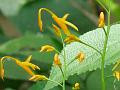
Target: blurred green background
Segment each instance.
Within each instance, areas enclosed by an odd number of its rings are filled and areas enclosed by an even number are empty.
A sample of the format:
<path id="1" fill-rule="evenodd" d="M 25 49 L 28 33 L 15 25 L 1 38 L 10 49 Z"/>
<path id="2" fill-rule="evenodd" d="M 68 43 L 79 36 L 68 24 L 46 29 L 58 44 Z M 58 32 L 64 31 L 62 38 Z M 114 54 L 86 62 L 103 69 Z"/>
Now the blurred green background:
<path id="1" fill-rule="evenodd" d="M 78 36 L 84 34 L 84 33 L 94 29 L 97 28 L 98 16 L 100 11 L 105 11 L 98 4 L 95 0 L 0 0 L 0 57 L 4 56 L 5 55 L 9 55 L 13 56 L 22 60 L 26 60 L 27 56 L 32 54 L 33 56 L 32 62 L 40 66 L 41 70 L 35 72 L 38 73 L 43 74 L 49 76 L 51 65 L 52 67 L 53 57 L 54 53 L 40 53 L 39 50 L 42 45 L 49 44 L 55 46 L 58 50 L 62 50 L 62 45 L 59 39 L 55 35 L 53 30 L 51 29 L 52 25 L 51 23 L 53 22 L 50 15 L 49 14 L 45 12 L 42 15 L 43 25 L 44 32 L 40 33 L 37 21 L 38 10 L 41 8 L 47 8 L 51 10 L 61 17 L 65 14 L 68 13 L 70 14 L 68 21 L 72 22 L 74 24 L 79 28 L 79 32 L 74 31 L 70 28 L 71 32 Z M 28 74 L 24 72 L 25 71 L 18 67 L 12 62 L 9 62 L 5 63 L 5 79 L 4 81 L 0 80 L 0 90 L 29 90 L 27 89 L 34 90 L 42 90 L 43 87 L 46 82 L 42 81 L 39 84 L 41 83 L 41 85 L 37 85 L 37 83 L 31 82 L 27 80 L 29 76 Z M 81 90 L 99 90 L 100 88 L 101 87 L 96 87 L 100 84 L 96 81 L 91 80 L 92 77 L 97 78 L 96 76 L 100 73 L 98 69 L 97 71 L 89 72 L 79 76 L 75 75 L 69 78 L 71 79 L 67 81 L 67 87 L 66 85 L 67 90 L 71 90 L 72 87 L 75 82 L 80 82 L 81 84 Z M 119 23 L 120 19 L 120 0 L 113 0 L 111 10 L 112 14 L 111 19 L 112 24 L 117 23 Z M 61 90 L 58 86 L 51 90 Z M 106 5 L 107 7 L 107 3 L 103 3 Z"/>

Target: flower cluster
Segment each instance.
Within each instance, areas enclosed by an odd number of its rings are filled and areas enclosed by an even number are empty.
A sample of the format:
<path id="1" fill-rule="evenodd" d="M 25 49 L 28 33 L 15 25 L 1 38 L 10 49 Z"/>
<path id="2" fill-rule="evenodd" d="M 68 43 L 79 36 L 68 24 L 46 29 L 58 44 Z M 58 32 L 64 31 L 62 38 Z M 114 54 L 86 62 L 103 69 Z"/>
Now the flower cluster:
<path id="1" fill-rule="evenodd" d="M 31 54 L 29 57 L 28 55 L 28 58 L 24 61 L 22 61 L 16 58 L 9 56 L 5 56 L 0 59 L 0 67 L 1 65 L 0 70 L 0 76 L 4 81 L 4 60 L 8 59 L 13 60 L 16 64 L 24 69 L 27 73 L 33 77 L 35 77 L 36 75 L 34 72 L 33 71 L 37 69 L 40 70 L 40 68 L 36 65 L 32 63 L 30 63 L 32 56 Z M 48 79 L 43 75 L 38 75 L 37 76 L 39 76 L 40 79 L 41 76 L 41 80 L 43 80 Z M 38 77 L 37 78 L 30 78 L 30 80 L 33 80 L 36 79 L 34 80 L 38 79 Z"/>
<path id="2" fill-rule="evenodd" d="M 42 30 L 43 32 L 43 23 L 41 17 L 42 11 L 46 11 L 50 14 L 52 18 L 56 23 L 58 25 L 52 24 L 52 26 L 54 30 L 56 35 L 62 39 L 63 47 L 64 50 L 64 45 L 66 44 L 70 44 L 72 42 L 78 42 L 84 44 L 97 51 L 98 51 L 98 50 L 91 46 L 83 42 L 76 36 L 72 34 L 71 33 L 68 28 L 68 26 L 69 26 L 78 31 L 78 29 L 75 25 L 70 22 L 67 21 L 67 19 L 69 15 L 70 14 L 66 14 L 62 17 L 61 18 L 59 17 L 54 13 L 48 9 L 46 8 L 41 8 L 40 10 L 39 8 L 38 17 L 38 24 L 41 32 Z M 16 64 L 24 69 L 27 73 L 31 75 L 31 78 L 28 79 L 33 81 L 44 80 L 49 80 L 46 76 L 42 75 L 35 74 L 34 72 L 36 69 L 40 70 L 40 68 L 36 65 L 30 62 L 32 57 L 32 55 L 31 55 L 24 61 L 22 61 L 16 58 L 9 56 L 5 56 L 0 59 L 0 76 L 3 80 L 4 78 L 4 60 L 8 59 L 13 60 Z M 63 79 L 64 81 L 66 80 L 65 75 L 66 70 L 65 72 L 65 70 L 67 66 L 66 63 L 65 59 L 64 62 L 64 67 L 62 70 L 62 65 L 61 61 L 59 57 L 60 52 L 54 47 L 50 45 L 45 45 L 41 47 L 40 52 L 50 52 L 55 51 L 54 60 L 54 65 L 59 67 L 63 75 Z M 85 59 L 85 53 L 83 52 L 81 52 L 76 55 L 74 60 L 69 63 L 71 63 L 75 60 L 76 60 L 80 63 L 84 61 Z M 105 22 L 104 18 L 104 14 L 102 11 L 100 14 L 98 25 L 98 27 L 103 28 L 104 28 Z M 118 79 L 116 80 L 120 80 L 120 71 L 115 71 L 113 75 Z M 80 89 L 80 85 L 79 83 L 75 83 L 74 88 L 73 86 L 73 90 L 78 90 Z M 65 40 L 62 36 L 61 30 L 63 31 L 66 37 Z M 65 53 L 61 56 L 63 56 L 64 59 L 65 57 L 66 59 L 65 54 Z M 64 82 L 63 83 L 64 85 Z"/>
<path id="3" fill-rule="evenodd" d="M 53 19 L 61 29 L 62 31 L 63 29 L 63 31 L 66 35 L 70 35 L 70 31 L 68 29 L 67 25 L 71 26 L 73 28 L 78 31 L 78 29 L 75 25 L 71 23 L 66 20 L 69 15 L 70 14 L 66 14 L 61 18 L 60 18 L 55 14 L 53 12 L 46 8 L 41 8 L 40 10 L 39 8 L 38 17 L 38 24 L 40 28 L 40 31 L 42 31 L 43 26 L 41 16 L 41 14 L 43 10 L 48 12 L 52 17 Z M 56 28 L 54 29 L 58 31 L 60 29 L 55 25 L 53 23 L 53 27 Z"/>
<path id="4" fill-rule="evenodd" d="M 58 25 L 52 24 L 52 25 L 56 35 L 60 37 L 62 37 L 61 31 L 59 30 L 63 30 L 64 34 L 68 37 L 65 38 L 63 43 L 70 44 L 68 43 L 75 42 L 80 42 L 80 39 L 76 36 L 70 33 L 70 31 L 68 29 L 67 25 L 71 26 L 73 28 L 78 31 L 78 29 L 75 25 L 71 23 L 66 20 L 69 15 L 70 14 L 66 14 L 61 18 L 60 18 L 54 13 L 50 10 L 46 8 L 41 8 L 40 10 L 39 8 L 38 17 L 38 25 L 40 29 L 40 31 L 43 31 L 43 26 L 41 17 L 42 11 L 46 11 L 51 15 L 53 19 L 57 24 Z M 61 66 L 62 65 L 60 61 L 59 57 L 58 53 L 59 54 L 58 50 L 56 50 L 53 46 L 49 45 L 44 45 L 43 47 L 42 45 L 40 52 L 44 51 L 47 52 L 56 51 L 57 52 L 54 57 L 54 64 L 59 66 L 60 68 Z M 75 59 L 78 59 L 80 63 L 81 62 L 83 61 L 85 57 L 84 53 L 81 52 Z"/>
<path id="5" fill-rule="evenodd" d="M 39 8 L 38 17 L 38 22 L 40 30 L 41 31 L 43 31 L 43 26 L 41 16 L 41 14 L 43 10 L 49 12 L 47 13 L 51 13 L 50 14 L 55 22 L 56 22 L 57 25 L 53 24 L 52 25 L 52 26 L 54 30 L 56 35 L 61 38 L 63 45 L 64 54 L 60 55 L 63 56 L 64 60 L 64 61 L 62 64 L 60 59 L 59 56 L 60 52 L 54 47 L 50 45 L 46 45 L 42 46 L 40 52 L 49 52 L 54 51 L 56 52 L 54 56 L 54 66 L 56 66 L 60 68 L 63 78 L 63 83 L 64 85 L 64 81 L 66 77 L 66 67 L 75 60 L 77 60 L 80 64 L 85 58 L 85 54 L 82 52 L 81 52 L 77 55 L 76 56 L 74 60 L 70 60 L 72 61 L 68 64 L 66 64 L 66 60 L 64 59 L 66 59 L 65 54 L 66 53 L 64 49 L 65 45 L 64 47 L 65 44 L 70 44 L 72 42 L 81 42 L 79 38 L 76 36 L 70 33 L 69 29 L 68 31 L 68 26 L 70 26 L 76 30 L 78 31 L 78 29 L 75 25 L 71 23 L 66 20 L 69 15 L 70 14 L 66 14 L 61 18 L 60 18 L 55 14 L 53 12 L 46 8 L 41 8 L 40 10 Z M 80 88 L 80 87 L 79 83 L 76 83 L 74 89 L 75 90 L 79 90 Z M 65 34 L 66 38 L 64 39 L 62 35 L 63 34 Z M 62 29 L 63 33 L 61 31 Z M 35 78 L 34 76 L 33 78 Z"/>

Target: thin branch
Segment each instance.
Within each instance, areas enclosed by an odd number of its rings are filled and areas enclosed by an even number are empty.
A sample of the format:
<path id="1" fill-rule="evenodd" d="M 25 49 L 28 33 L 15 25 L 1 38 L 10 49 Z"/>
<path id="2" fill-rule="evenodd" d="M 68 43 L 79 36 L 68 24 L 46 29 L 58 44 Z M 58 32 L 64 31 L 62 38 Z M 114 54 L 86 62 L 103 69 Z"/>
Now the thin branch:
<path id="1" fill-rule="evenodd" d="M 83 44 L 95 50 L 96 51 L 102 56 L 102 53 L 98 50 L 92 46 L 82 41 L 78 42 L 82 44 Z"/>
<path id="2" fill-rule="evenodd" d="M 108 10 L 103 4 L 100 0 L 96 0 L 106 11 L 108 14 Z"/>

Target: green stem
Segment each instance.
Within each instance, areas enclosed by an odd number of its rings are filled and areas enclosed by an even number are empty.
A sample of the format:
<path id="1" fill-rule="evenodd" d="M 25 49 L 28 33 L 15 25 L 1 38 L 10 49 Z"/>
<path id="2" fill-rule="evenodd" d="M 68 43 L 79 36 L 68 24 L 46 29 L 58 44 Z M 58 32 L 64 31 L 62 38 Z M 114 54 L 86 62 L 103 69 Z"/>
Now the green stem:
<path id="1" fill-rule="evenodd" d="M 49 14 L 54 15 L 55 15 L 52 11 L 46 8 L 40 8 L 38 12 L 39 12 L 40 20 L 41 18 L 41 14 L 42 10 L 47 11 Z"/>
<path id="2" fill-rule="evenodd" d="M 61 84 L 53 80 L 49 79 L 47 79 L 47 80 L 57 84 L 61 86 L 62 88 L 63 86 Z"/>
<path id="3" fill-rule="evenodd" d="M 71 60 L 72 61 L 68 63 L 67 66 L 69 66 L 72 62 L 76 60 L 76 58 L 75 58 Z"/>
<path id="4" fill-rule="evenodd" d="M 65 90 L 65 78 L 63 70 L 62 71 L 61 67 L 59 67 L 61 71 L 63 78 L 63 90 Z"/>
<path id="5" fill-rule="evenodd" d="M 63 90 L 65 90 L 65 79 L 63 82 Z"/>
<path id="6" fill-rule="evenodd" d="M 78 41 L 81 43 L 93 49 L 99 53 L 101 55 L 103 54 L 98 50 L 92 46 L 82 41 Z"/>
<path id="7" fill-rule="evenodd" d="M 64 55 L 60 53 L 56 48 L 55 50 L 56 54 L 57 52 L 58 54 L 63 56 L 64 58 Z"/>
<path id="8" fill-rule="evenodd" d="M 64 74 L 63 79 L 63 90 L 65 90 L 65 86 L 66 74 L 66 57 L 65 48 L 65 44 L 61 33 L 61 39 L 63 44 L 63 48 L 64 56 L 63 54 L 64 62 L 64 69 L 63 76 Z"/>
<path id="9" fill-rule="evenodd" d="M 104 32 L 106 37 L 108 37 L 107 33 L 104 27 L 103 28 Z"/>
<path id="10" fill-rule="evenodd" d="M 108 35 L 105 39 L 103 53 L 102 58 L 101 71 L 101 76 L 102 86 L 102 90 L 106 90 L 105 79 L 104 75 L 104 71 L 105 59 L 107 46 L 108 40 L 110 29 L 110 10 L 109 8 L 108 15 L 108 21 L 107 34 Z"/>
<path id="11" fill-rule="evenodd" d="M 59 54 L 61 53 L 56 49 L 55 48 L 55 52 Z"/>
<path id="12" fill-rule="evenodd" d="M 102 56 L 102 53 L 98 50 L 92 46 L 82 41 L 79 41 L 79 43 L 83 44 L 95 50 L 96 51 Z M 71 59 L 71 62 L 67 64 L 67 66 L 72 63 L 72 62 L 76 60 L 76 59 L 75 57 L 72 61 Z"/>
<path id="13" fill-rule="evenodd" d="M 106 11 L 108 14 L 108 11 L 106 7 L 104 5 L 100 0 L 96 0 Z"/>

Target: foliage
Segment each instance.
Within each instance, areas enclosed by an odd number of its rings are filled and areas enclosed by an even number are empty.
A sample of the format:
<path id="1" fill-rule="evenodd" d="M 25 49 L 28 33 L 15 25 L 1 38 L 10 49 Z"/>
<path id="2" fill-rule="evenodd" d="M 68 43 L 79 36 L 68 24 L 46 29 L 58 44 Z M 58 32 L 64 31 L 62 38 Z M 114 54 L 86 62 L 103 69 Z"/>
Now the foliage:
<path id="1" fill-rule="evenodd" d="M 73 43 L 71 44 L 66 46 L 65 50 L 66 50 L 67 63 L 69 63 L 75 56 L 76 55 L 80 52 L 81 52 L 81 51 L 85 53 L 86 57 L 85 61 L 84 62 L 80 64 L 76 61 L 69 65 L 67 71 L 67 77 L 69 77 L 71 75 L 84 73 L 88 71 L 92 71 L 98 69 L 96 68 L 100 68 L 101 62 L 101 58 L 99 54 L 100 53 L 98 53 L 94 50 L 90 48 L 79 43 Z M 111 28 L 109 40 L 107 48 L 108 48 L 106 57 L 105 64 L 106 65 L 114 64 L 120 57 L 119 53 L 120 49 L 119 51 L 120 45 L 119 41 L 120 36 L 118 32 L 119 32 L 120 26 L 118 23 L 117 25 L 115 25 L 111 26 Z M 92 31 L 91 31 L 81 36 L 80 35 L 80 39 L 97 48 L 101 51 L 103 50 L 104 34 L 103 30 L 101 29 L 97 29 Z M 59 68 L 52 67 L 51 73 L 49 78 L 56 81 L 61 82 L 62 80 L 60 71 L 58 70 Z M 50 82 L 49 81 L 46 85 L 45 90 L 47 89 L 47 90 L 54 87 L 55 86 L 57 85 Z M 62 56 L 60 56 L 62 61 L 63 63 L 63 60 Z M 117 51 L 116 49 L 117 47 Z"/>
<path id="2" fill-rule="evenodd" d="M 96 28 L 98 19 L 97 14 L 101 11 L 105 12 L 99 5 L 96 1 L 92 0 L 93 1 L 87 0 L 37 0 L 39 1 L 33 0 L 0 0 L 0 57 L 7 55 L 13 56 L 23 61 L 26 59 L 28 55 L 32 55 L 32 60 L 31 62 L 39 66 L 42 69 L 39 71 L 35 71 L 36 74 L 42 74 L 46 75 L 50 79 L 62 83 L 62 75 L 60 70 L 53 65 L 53 58 L 54 52 L 50 53 L 43 53 L 39 52 L 41 46 L 48 44 L 53 45 L 56 49 L 60 51 L 59 57 L 63 65 L 64 62 L 63 57 L 64 50 L 62 50 L 62 45 L 59 39 L 54 36 L 54 31 L 51 24 L 53 23 L 51 17 L 45 13 L 43 14 L 42 19 L 45 21 L 43 22 L 44 28 L 44 32 L 40 34 L 37 20 L 38 8 L 48 8 L 60 17 L 67 13 L 71 14 L 67 20 L 73 23 L 79 28 L 79 33 L 69 28 L 73 34 L 77 35 L 83 41 L 98 49 L 102 52 L 103 50 L 104 39 L 105 41 L 104 31 L 100 28 L 93 30 L 92 29 Z M 76 60 L 67 67 L 67 71 L 66 90 L 71 90 L 76 82 L 80 83 L 80 90 L 101 90 L 101 73 L 100 75 L 101 69 L 101 55 L 91 48 L 82 44 L 78 42 L 74 42 L 65 46 L 67 64 L 71 62 L 74 57 L 80 52 L 85 52 L 85 60 L 80 63 Z M 30 90 L 61 90 L 62 88 L 55 83 L 48 81 L 39 81 L 35 83 L 28 81 L 29 76 L 23 69 L 19 67 L 13 62 L 11 62 L 8 58 L 5 62 L 5 77 L 4 82 L 0 79 L 0 90 L 15 89 L 23 90 L 23 86 L 28 85 L 26 88 L 27 90 L 30 86 Z M 119 80 L 114 83 L 113 72 L 112 73 L 113 64 L 119 60 L 120 46 L 119 40 L 120 36 L 119 34 L 120 24 L 116 24 L 111 26 L 111 30 L 107 47 L 107 52 L 105 62 L 105 78 L 107 85 L 107 90 L 115 90 L 113 89 L 119 90 Z M 116 0 L 112 0 L 111 5 L 111 12 L 112 14 L 111 18 L 111 22 L 114 23 L 119 22 L 120 18 L 120 12 L 119 14 L 120 7 Z M 109 0 L 100 0 L 108 9 L 109 5 Z M 64 71 L 64 66 L 62 66 L 62 70 Z M 106 12 L 104 16 L 107 16 Z M 14 34 L 16 34 L 14 38 Z"/>
<path id="3" fill-rule="evenodd" d="M 40 44 L 41 46 L 43 45 L 48 43 L 48 42 L 52 44 L 55 44 L 53 45 L 57 48 L 60 48 L 60 43 L 57 41 L 53 39 L 55 38 L 50 38 L 46 36 L 40 35 L 35 35 L 29 34 L 31 35 L 27 35 L 23 37 L 13 40 L 11 40 L 2 45 L 1 44 L 0 51 L 1 51 L 0 54 L 7 55 L 21 56 L 25 56 L 24 57 L 29 55 L 33 55 L 33 61 L 31 61 L 35 63 L 40 62 L 44 64 L 39 66 L 41 67 L 41 68 L 45 66 L 43 65 L 47 65 L 47 67 L 42 69 L 44 70 L 42 71 L 46 70 L 49 70 L 52 62 L 52 58 L 53 52 L 51 55 L 50 53 L 46 54 L 40 54 L 39 50 L 40 48 Z M 7 62 L 5 66 L 6 67 L 6 71 L 5 73 L 7 78 L 18 79 L 27 79 L 27 76 L 25 72 L 19 68 L 13 63 L 9 62 Z"/>
<path id="4" fill-rule="evenodd" d="M 19 11 L 23 6 L 24 5 L 28 2 L 32 1 L 30 0 L 9 0 L 11 1 L 5 0 L 0 0 L 0 2 L 3 2 L 1 3 L 0 4 L 0 9 L 4 15 L 9 16 L 11 16 L 17 14 Z"/>

